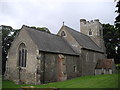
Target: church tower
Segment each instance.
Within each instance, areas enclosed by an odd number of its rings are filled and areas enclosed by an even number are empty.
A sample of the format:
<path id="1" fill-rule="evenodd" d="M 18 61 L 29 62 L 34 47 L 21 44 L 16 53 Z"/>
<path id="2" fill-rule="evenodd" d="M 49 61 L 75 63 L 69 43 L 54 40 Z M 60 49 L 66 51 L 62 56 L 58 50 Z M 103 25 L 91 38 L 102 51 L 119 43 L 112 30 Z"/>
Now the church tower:
<path id="1" fill-rule="evenodd" d="M 84 34 L 89 36 L 105 53 L 105 49 L 103 37 L 103 31 L 102 24 L 98 21 L 100 20 L 96 19 L 93 21 L 94 20 L 88 21 L 87 21 L 84 19 L 80 19 L 80 32 Z"/>

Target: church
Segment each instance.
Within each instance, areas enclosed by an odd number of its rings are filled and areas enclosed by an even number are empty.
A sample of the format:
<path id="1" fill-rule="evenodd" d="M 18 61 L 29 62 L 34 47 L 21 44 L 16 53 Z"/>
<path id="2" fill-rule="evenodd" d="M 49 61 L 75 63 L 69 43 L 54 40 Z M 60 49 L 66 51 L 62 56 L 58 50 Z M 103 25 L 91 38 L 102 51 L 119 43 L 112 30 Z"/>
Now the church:
<path id="1" fill-rule="evenodd" d="M 107 73 L 113 74 L 114 70 L 114 60 L 110 60 L 106 60 L 106 57 L 105 48 L 103 37 L 103 32 L 102 25 L 99 21 L 98 19 L 87 21 L 84 19 L 80 19 L 80 30 L 78 31 L 75 30 L 63 24 L 63 25 L 58 32 L 57 35 L 48 33 L 34 29 L 28 26 L 23 25 L 19 33 L 15 38 L 9 50 L 8 57 L 8 59 L 6 63 L 6 69 L 4 77 L 6 80 L 10 80 L 15 82 L 16 83 L 21 84 L 19 83 L 26 84 L 42 84 L 51 82 L 55 82 L 62 81 L 74 78 L 83 76 L 92 75 L 102 74 L 103 69 L 104 67 L 104 75 L 107 68 Z M 101 63 L 101 67 L 99 64 L 100 60 L 105 60 L 107 64 L 109 64 L 108 67 L 106 65 L 102 66 L 102 61 Z M 107 62 L 108 61 L 111 63 L 107 63 Z"/>

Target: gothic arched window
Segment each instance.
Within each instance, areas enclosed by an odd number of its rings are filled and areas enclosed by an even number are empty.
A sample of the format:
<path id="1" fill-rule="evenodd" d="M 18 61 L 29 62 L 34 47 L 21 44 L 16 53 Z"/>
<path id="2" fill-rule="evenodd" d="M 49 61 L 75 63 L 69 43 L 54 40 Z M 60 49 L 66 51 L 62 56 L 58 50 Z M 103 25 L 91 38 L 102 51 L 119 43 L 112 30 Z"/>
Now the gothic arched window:
<path id="1" fill-rule="evenodd" d="M 89 35 L 92 35 L 92 32 L 90 28 L 89 33 Z"/>
<path id="2" fill-rule="evenodd" d="M 24 43 L 21 43 L 18 50 L 19 55 L 18 60 L 19 60 L 18 65 L 21 67 L 26 67 L 26 63 L 27 55 L 27 49 Z"/>

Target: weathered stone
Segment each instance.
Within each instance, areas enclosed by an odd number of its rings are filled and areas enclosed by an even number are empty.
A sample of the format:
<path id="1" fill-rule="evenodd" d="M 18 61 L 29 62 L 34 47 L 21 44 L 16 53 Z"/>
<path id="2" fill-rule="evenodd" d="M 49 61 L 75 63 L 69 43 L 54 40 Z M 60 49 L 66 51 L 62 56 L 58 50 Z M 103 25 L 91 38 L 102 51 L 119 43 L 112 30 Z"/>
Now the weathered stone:
<path id="1" fill-rule="evenodd" d="M 6 66 L 5 79 L 13 81 L 17 84 L 45 84 L 43 83 L 62 81 L 73 78 L 88 75 L 94 75 L 95 73 L 95 67 L 98 59 L 101 59 L 106 58 L 104 53 L 105 53 L 104 44 L 102 36 L 102 29 L 101 25 L 98 20 L 93 20 L 95 21 L 87 22 L 84 18 L 80 20 L 81 27 L 81 31 L 82 33 L 75 31 L 72 29 L 64 25 L 62 27 L 58 33 L 57 35 L 49 34 L 44 32 L 38 31 L 26 26 L 23 26 L 18 36 L 17 35 L 11 46 L 8 54 L 8 58 Z M 20 66 L 20 62 L 24 61 L 25 56 L 22 57 L 20 56 L 25 53 L 19 54 L 21 53 L 18 52 L 21 44 L 23 42 L 27 51 L 26 60 L 26 66 Z M 53 41 L 49 42 L 49 40 L 55 38 L 59 38 L 58 41 L 60 40 L 65 45 L 63 48 L 59 48 L 62 46 L 59 44 L 54 43 L 56 46 L 53 45 Z M 83 42 L 84 43 L 78 42 L 80 40 L 75 38 L 77 34 L 83 36 L 83 40 L 82 38 L 80 38 Z M 93 36 L 85 36 L 89 34 L 88 33 L 89 29 L 91 29 Z M 44 34 L 45 35 L 46 35 L 47 40 L 44 40 Z M 98 49 L 94 49 L 94 47 L 91 48 L 92 45 L 96 47 Z M 103 50 L 104 49 L 102 52 L 100 48 L 101 46 Z M 46 47 L 44 47 L 44 44 L 46 44 Z M 33 34 L 33 31 L 35 35 L 31 35 Z M 39 38 L 40 35 L 43 36 Z M 76 33 L 74 36 L 73 33 Z M 88 43 L 87 39 L 88 40 L 90 41 Z M 55 51 L 50 51 L 50 50 L 54 50 Z M 101 33 L 100 35 L 100 31 L 101 29 Z M 62 34 L 64 31 L 64 35 Z M 95 40 L 95 42 L 93 41 L 91 40 Z M 31 30 L 30 32 L 28 31 Z M 40 42 L 43 41 L 42 43 Z M 91 45 L 88 44 L 90 43 Z M 21 60 L 20 57 L 22 58 Z"/>

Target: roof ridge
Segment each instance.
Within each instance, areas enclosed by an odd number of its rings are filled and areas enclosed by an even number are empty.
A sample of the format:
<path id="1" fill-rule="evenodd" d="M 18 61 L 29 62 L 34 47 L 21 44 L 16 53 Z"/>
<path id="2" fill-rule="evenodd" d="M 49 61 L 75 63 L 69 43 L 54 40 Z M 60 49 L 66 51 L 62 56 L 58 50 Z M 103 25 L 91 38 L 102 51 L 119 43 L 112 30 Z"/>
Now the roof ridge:
<path id="1" fill-rule="evenodd" d="M 75 33 L 79 35 L 77 36 L 86 37 L 84 38 L 89 39 L 90 42 L 94 44 L 93 45 L 97 47 L 96 49 L 97 50 L 93 49 L 93 47 L 89 46 L 91 47 L 85 47 L 87 46 L 80 43 L 79 44 L 83 47 L 91 50 L 98 51 L 103 52 L 101 48 L 92 40 L 89 36 L 75 30 L 69 27 L 64 25 L 63 27 L 65 27 L 71 34 L 74 38 L 77 37 L 72 34 Z M 76 40 L 78 42 L 79 42 L 77 38 Z"/>
<path id="2" fill-rule="evenodd" d="M 74 29 L 70 27 L 63 25 L 68 28 L 69 28 L 78 33 L 88 37 L 91 38 L 89 36 L 85 34 Z"/>
<path id="3" fill-rule="evenodd" d="M 31 29 L 33 29 L 37 31 L 43 32 L 43 31 L 39 30 L 35 28 L 32 28 L 32 27 L 26 25 L 23 25 L 23 27 L 26 27 Z M 50 34 L 49 32 L 48 34 Z M 45 32 L 44 32 L 45 33 Z"/>
<path id="4" fill-rule="evenodd" d="M 101 49 L 91 38 L 87 35 L 85 35 L 85 34 L 75 30 L 76 29 L 72 29 L 72 28 L 65 25 L 64 26 L 68 28 L 69 28 L 69 29 L 74 31 L 87 37 L 90 38 L 90 39 L 95 45 Z"/>
<path id="5" fill-rule="evenodd" d="M 45 35 L 45 32 L 41 32 L 32 28 L 27 26 L 28 27 L 25 26 L 24 28 L 24 25 L 22 29 L 25 29 L 28 33 L 33 41 L 37 46 L 40 51 L 50 52 L 50 51 L 54 53 L 59 53 L 71 55 L 78 55 L 70 46 L 69 44 L 69 47 L 67 42 L 66 44 L 66 41 L 60 36 L 53 34 L 46 33 Z"/>
<path id="6" fill-rule="evenodd" d="M 59 37 L 62 37 L 56 34 L 50 33 L 49 33 L 39 30 L 36 29 L 28 26 L 27 25 L 23 25 L 22 28 L 24 27 L 29 28 L 34 31 L 35 30 L 39 32 L 45 33 L 51 35 Z"/>

